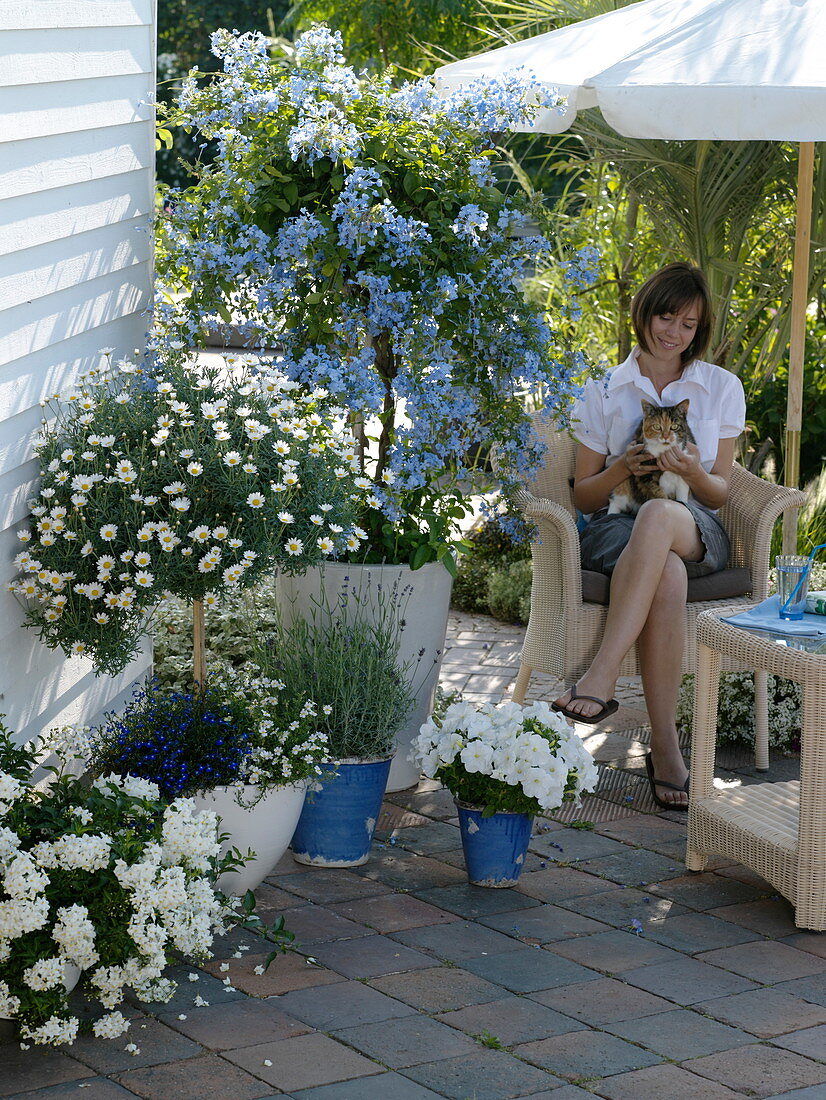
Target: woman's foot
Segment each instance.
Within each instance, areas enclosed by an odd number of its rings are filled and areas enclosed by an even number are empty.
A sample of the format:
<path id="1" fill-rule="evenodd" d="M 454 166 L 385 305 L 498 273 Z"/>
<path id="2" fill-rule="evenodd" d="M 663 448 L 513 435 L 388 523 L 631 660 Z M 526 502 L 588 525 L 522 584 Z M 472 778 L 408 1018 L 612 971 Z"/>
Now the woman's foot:
<path id="1" fill-rule="evenodd" d="M 553 706 L 575 720 L 590 722 L 606 717 L 618 708 L 613 696 L 617 680 L 603 679 L 589 672 L 569 690 L 554 701 Z"/>
<path id="2" fill-rule="evenodd" d="M 646 769 L 655 801 L 664 809 L 688 809 L 688 794 L 687 785 L 689 774 L 679 749 L 665 752 L 659 751 L 655 754 L 653 749 L 646 757 Z"/>

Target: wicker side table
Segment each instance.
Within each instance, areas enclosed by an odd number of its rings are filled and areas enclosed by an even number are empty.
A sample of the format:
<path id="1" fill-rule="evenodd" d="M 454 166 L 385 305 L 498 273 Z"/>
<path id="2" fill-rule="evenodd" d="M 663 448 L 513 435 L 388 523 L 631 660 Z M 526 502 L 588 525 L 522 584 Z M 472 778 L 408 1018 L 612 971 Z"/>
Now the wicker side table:
<path id="1" fill-rule="evenodd" d="M 720 609 L 702 613 L 697 620 L 698 663 L 692 743 L 690 801 L 688 817 L 687 865 L 690 870 L 703 871 L 708 854 L 722 854 L 755 870 L 794 904 L 796 926 L 816 930 L 826 929 L 826 646 L 823 638 L 779 641 L 775 635 L 747 631 L 722 621 Z M 719 791 L 713 787 L 720 665 L 723 656 L 798 682 L 802 688 L 801 743 L 801 782 L 760 783 Z"/>

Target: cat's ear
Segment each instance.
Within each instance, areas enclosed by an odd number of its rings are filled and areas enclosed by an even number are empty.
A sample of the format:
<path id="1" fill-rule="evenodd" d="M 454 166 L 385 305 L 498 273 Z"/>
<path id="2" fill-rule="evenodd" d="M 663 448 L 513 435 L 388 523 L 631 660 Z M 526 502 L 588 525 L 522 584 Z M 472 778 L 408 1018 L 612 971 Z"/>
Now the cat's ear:
<path id="1" fill-rule="evenodd" d="M 645 417 L 649 417 L 656 414 L 658 410 L 656 406 L 642 398 L 641 403 L 644 418 Z"/>
<path id="2" fill-rule="evenodd" d="M 689 399 L 687 398 L 677 404 L 676 408 L 683 416 L 687 415 L 690 403 Z"/>

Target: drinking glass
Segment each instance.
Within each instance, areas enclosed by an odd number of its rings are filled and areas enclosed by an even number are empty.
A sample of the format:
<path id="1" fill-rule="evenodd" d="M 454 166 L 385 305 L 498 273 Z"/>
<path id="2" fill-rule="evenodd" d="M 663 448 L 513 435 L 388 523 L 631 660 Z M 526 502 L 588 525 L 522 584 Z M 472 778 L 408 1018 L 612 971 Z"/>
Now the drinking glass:
<path id="1" fill-rule="evenodd" d="M 811 563 L 809 558 L 796 555 L 779 555 L 775 558 L 777 591 L 779 603 L 779 614 L 782 619 L 800 619 L 804 613 Z"/>

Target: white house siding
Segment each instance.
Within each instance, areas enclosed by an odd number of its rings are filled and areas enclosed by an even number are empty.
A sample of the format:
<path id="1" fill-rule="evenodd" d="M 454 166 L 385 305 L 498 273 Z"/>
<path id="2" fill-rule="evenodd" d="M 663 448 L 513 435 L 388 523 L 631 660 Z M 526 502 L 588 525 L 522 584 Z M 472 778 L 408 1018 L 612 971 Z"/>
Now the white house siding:
<path id="1" fill-rule="evenodd" d="M 155 0 L 0 0 L 0 712 L 20 740 L 58 724 L 94 721 L 148 667 L 146 653 L 119 678 L 95 677 L 89 661 L 46 649 L 32 632 L 22 629 L 23 612 L 6 588 L 13 575 L 12 559 L 22 548 L 16 537 L 36 486 L 36 465 L 30 457 L 43 412 L 39 401 L 68 388 L 78 372 L 99 361 L 99 348 L 113 347 L 119 356 L 142 346 L 152 283 L 150 221 L 153 204 L 154 126 L 150 101 L 154 93 Z"/>

